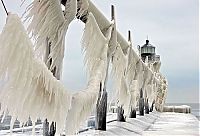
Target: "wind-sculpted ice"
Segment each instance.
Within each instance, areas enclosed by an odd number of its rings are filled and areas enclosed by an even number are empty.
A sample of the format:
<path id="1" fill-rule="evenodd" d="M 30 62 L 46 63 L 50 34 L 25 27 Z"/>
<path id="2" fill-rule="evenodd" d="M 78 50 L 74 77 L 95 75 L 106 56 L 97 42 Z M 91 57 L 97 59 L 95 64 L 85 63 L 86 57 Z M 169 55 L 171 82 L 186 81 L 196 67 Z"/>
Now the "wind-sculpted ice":
<path id="1" fill-rule="evenodd" d="M 11 124 L 11 128 L 16 118 L 22 122 L 20 123 L 25 123 L 30 116 L 33 121 L 35 121 L 39 118 L 43 119 L 48 118 L 49 121 L 56 121 L 59 129 L 58 132 L 62 131 L 65 121 L 62 119 L 67 117 L 67 113 L 70 107 L 71 99 L 71 93 L 65 89 L 63 85 L 58 81 L 48 69 L 45 64 L 45 63 L 38 59 L 34 55 L 33 46 L 31 41 L 28 36 L 18 16 L 14 14 L 9 14 L 6 23 L 0 36 L 0 78 L 4 83 L 1 87 L 0 95 L 1 111 L 5 114 L 7 110 L 12 117 Z"/>
<path id="2" fill-rule="evenodd" d="M 91 69 L 87 88 L 74 94 L 65 89 L 61 82 L 55 78 L 51 72 L 44 63 L 34 55 L 33 46 L 18 16 L 10 13 L 7 18 L 6 24 L 0 36 L 0 63 L 2 64 L 0 67 L 0 78 L 3 84 L 2 83 L 0 94 L 1 112 L 6 113 L 7 110 L 12 117 L 11 126 L 16 118 L 24 124 L 30 116 L 34 122 L 38 118 L 44 119 L 46 118 L 50 121 L 57 121 L 58 134 L 62 132 L 65 128 L 64 127 L 67 119 L 66 129 L 67 128 L 66 134 L 75 134 L 79 128 L 80 123 L 84 121 L 90 114 L 96 102 L 100 87 L 100 83 L 104 81 L 107 68 L 107 53 L 109 37 L 112 29 L 108 29 L 108 37 L 104 37 L 101 33 L 92 14 L 89 14 L 87 23 L 86 24 L 85 33 L 91 33 L 86 40 L 90 40 L 87 44 L 91 44 L 89 49 L 84 46 L 87 62 L 92 60 L 92 64 L 89 65 Z M 92 37 L 96 34 L 102 36 L 102 40 L 99 45 L 102 50 L 100 52 L 97 47 L 94 49 L 96 37 Z M 91 31 L 92 28 L 95 31 Z M 92 38 L 95 41 L 91 41 Z M 95 58 L 95 60 L 90 59 Z"/>

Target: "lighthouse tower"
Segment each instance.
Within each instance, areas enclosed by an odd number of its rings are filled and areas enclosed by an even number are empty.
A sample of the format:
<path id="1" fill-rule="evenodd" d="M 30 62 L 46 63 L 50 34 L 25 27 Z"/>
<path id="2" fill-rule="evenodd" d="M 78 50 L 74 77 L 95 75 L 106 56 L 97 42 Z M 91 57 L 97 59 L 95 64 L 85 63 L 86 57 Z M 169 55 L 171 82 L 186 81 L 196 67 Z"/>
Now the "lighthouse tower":
<path id="1" fill-rule="evenodd" d="M 151 63 L 156 61 L 160 61 L 160 57 L 158 54 L 157 56 L 155 50 L 155 46 L 153 46 L 153 45 L 149 43 L 149 40 L 146 40 L 146 42 L 141 48 L 141 57 L 144 63 L 148 58 L 148 63 Z"/>

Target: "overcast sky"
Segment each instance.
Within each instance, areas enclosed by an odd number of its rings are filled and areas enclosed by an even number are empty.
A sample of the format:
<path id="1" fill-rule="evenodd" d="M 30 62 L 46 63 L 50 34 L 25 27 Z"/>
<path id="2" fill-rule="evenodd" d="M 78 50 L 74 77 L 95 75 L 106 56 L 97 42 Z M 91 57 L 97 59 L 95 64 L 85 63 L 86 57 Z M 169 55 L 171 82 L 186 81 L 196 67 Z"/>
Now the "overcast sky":
<path id="1" fill-rule="evenodd" d="M 167 102 L 182 102 L 186 103 L 199 101 L 199 63 L 198 59 L 199 45 L 198 41 L 199 37 L 198 33 L 199 27 L 199 14 L 198 9 L 199 5 L 198 0 L 92 0 L 95 4 L 104 14 L 108 18 L 110 18 L 110 5 L 112 4 L 116 6 L 117 28 L 126 39 L 127 37 L 127 31 L 131 29 L 133 42 L 134 46 L 140 45 L 144 45 L 147 35 L 148 35 L 151 44 L 157 47 L 156 48 L 157 54 L 160 54 L 162 63 L 161 72 L 167 77 L 169 84 Z M 70 25 L 66 38 L 66 46 L 63 73 L 63 82 L 66 87 L 71 90 L 80 90 L 86 87 L 87 81 L 86 74 L 83 62 L 83 56 L 81 52 L 81 38 L 84 28 L 84 24 L 79 21 L 75 20 Z M 20 7 L 20 0 L 4 0 L 8 10 L 17 13 L 21 15 L 25 7 Z M 2 30 L 6 17 L 2 5 L 0 5 L 0 30 Z M 109 86 L 109 91 L 112 92 L 112 87 Z"/>

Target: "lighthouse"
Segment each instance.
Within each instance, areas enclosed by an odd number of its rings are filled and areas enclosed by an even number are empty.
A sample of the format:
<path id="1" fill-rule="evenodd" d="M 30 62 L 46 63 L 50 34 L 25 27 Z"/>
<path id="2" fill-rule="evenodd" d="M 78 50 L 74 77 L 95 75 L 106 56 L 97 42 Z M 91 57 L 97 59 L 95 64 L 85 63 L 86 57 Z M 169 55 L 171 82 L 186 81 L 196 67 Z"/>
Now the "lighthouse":
<path id="1" fill-rule="evenodd" d="M 147 59 L 149 64 L 150 63 L 157 61 L 160 61 L 160 57 L 158 54 L 157 56 L 155 50 L 155 46 L 151 45 L 153 44 L 150 44 L 148 39 L 147 39 L 145 44 L 141 47 L 141 57 L 144 63 Z"/>

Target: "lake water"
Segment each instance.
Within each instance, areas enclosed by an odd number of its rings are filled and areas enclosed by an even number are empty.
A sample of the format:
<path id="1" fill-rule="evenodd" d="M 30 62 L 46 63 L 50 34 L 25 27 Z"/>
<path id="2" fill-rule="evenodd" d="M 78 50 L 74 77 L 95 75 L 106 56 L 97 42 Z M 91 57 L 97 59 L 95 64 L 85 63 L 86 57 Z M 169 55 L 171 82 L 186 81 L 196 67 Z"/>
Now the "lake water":
<path id="1" fill-rule="evenodd" d="M 191 107 L 191 113 L 194 115 L 200 120 L 200 106 L 199 108 L 200 104 L 198 103 L 168 103 L 165 105 L 170 106 L 174 106 L 187 105 Z"/>

